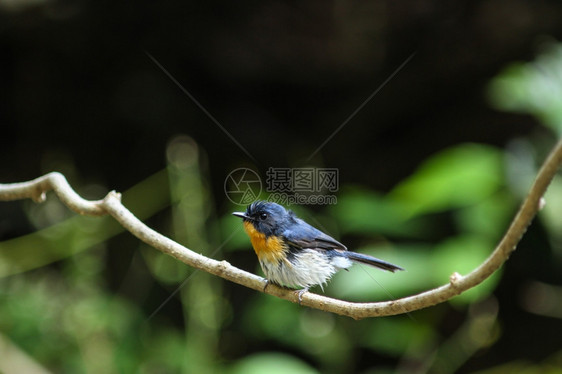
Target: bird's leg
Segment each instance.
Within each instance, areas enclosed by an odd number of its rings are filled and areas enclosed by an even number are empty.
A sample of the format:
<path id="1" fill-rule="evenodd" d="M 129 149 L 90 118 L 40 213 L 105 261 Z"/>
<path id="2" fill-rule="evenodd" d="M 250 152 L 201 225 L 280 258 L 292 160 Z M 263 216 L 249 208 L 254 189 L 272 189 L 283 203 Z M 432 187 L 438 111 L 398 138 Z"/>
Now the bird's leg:
<path id="1" fill-rule="evenodd" d="M 266 281 L 265 285 L 263 289 L 264 294 L 265 293 L 268 286 L 269 286 L 270 282 L 267 278 Z"/>
<path id="2" fill-rule="evenodd" d="M 306 287 L 302 289 L 298 291 L 297 290 L 298 296 L 299 306 L 302 302 L 302 298 L 303 294 L 309 291 L 309 287 Z"/>

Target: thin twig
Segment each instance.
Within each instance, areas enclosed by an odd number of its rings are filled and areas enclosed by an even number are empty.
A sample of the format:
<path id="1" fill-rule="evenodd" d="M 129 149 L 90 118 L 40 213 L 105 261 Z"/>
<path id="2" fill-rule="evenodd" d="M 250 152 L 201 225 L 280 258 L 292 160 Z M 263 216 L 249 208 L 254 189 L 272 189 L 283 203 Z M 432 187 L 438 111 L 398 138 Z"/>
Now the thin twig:
<path id="1" fill-rule="evenodd" d="M 452 274 L 447 284 L 418 294 L 391 301 L 364 303 L 348 302 L 311 293 L 305 293 L 302 297 L 302 305 L 358 319 L 369 317 L 387 316 L 405 313 L 429 307 L 448 300 L 479 284 L 492 275 L 509 257 L 541 206 L 541 199 L 562 162 L 562 140 L 555 147 L 542 166 L 533 185 L 510 226 L 501 241 L 489 257 L 481 265 L 465 276 L 456 273 Z M 120 194 L 112 191 L 101 201 L 89 201 L 82 198 L 72 189 L 62 174 L 54 172 L 28 182 L 8 184 L 0 184 L 0 200 L 15 200 L 29 198 L 39 202 L 44 200 L 46 191 L 53 190 L 68 207 L 81 214 L 97 216 L 107 214 L 111 215 L 127 230 L 144 242 L 165 253 L 191 266 L 205 271 L 241 285 L 297 303 L 299 299 L 297 292 L 272 285 L 265 287 L 266 280 L 258 276 L 235 267 L 224 261 L 218 261 L 196 253 L 151 229 L 134 216 L 120 201 Z"/>

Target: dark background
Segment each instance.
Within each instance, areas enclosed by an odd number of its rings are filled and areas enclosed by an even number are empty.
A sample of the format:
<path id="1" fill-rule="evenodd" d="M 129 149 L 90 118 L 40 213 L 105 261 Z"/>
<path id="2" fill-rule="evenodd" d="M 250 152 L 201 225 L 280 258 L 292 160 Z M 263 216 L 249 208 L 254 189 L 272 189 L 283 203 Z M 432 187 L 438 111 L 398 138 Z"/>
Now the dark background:
<path id="1" fill-rule="evenodd" d="M 71 153 L 82 174 L 104 178 L 117 188 L 124 188 L 163 166 L 162 145 L 176 133 L 188 133 L 207 150 L 217 181 L 234 165 L 250 159 L 175 86 L 143 52 L 148 51 L 259 161 L 259 167 L 282 166 L 309 155 L 413 52 L 416 56 L 370 103 L 323 148 L 320 156 L 326 165 L 344 168 L 347 179 L 381 189 L 389 188 L 416 166 L 417 161 L 440 148 L 466 140 L 502 145 L 516 135 L 528 133 L 533 127 L 531 120 L 493 112 L 486 103 L 482 92 L 489 79 L 510 61 L 532 59 L 542 38 L 560 34 L 562 5 L 555 1 L 430 2 L 369 2 L 335 3 L 313 2 L 200 3 L 168 2 L 164 4 L 141 3 L 117 6 L 101 2 L 68 2 L 49 2 L 41 6 L 6 7 L 2 14 L 2 120 L 4 132 L 2 147 L 11 157 L 4 157 L 2 169 L 15 180 L 30 178 L 41 172 L 37 158 L 46 152 L 63 149 Z M 368 174 L 361 170 L 367 159 L 375 169 Z"/>
<path id="2" fill-rule="evenodd" d="M 26 181 L 57 168 L 68 176 L 71 184 L 92 183 L 122 191 L 166 167 L 166 146 L 175 135 L 186 134 L 195 140 L 204 155 L 215 215 L 226 215 L 229 206 L 223 191 L 224 176 L 237 167 L 249 166 L 264 174 L 268 167 L 325 166 L 339 169 L 341 183 L 359 185 L 384 193 L 415 170 L 421 160 L 449 146 L 465 142 L 483 143 L 503 148 L 514 138 L 549 134 L 534 118 L 491 110 L 484 91 L 491 78 L 512 61 L 531 61 L 544 41 L 560 39 L 562 32 L 562 4 L 558 1 L 417 1 L 295 2 L 128 2 L 124 4 L 88 1 L 0 2 L 0 148 L 0 177 L 2 182 Z M 471 372 L 518 359 L 540 361 L 560 349 L 560 339 L 544 338 L 555 329 L 561 331 L 560 320 L 531 316 L 520 309 L 511 290 L 518 281 L 537 270 L 535 256 L 515 254 L 509 263 L 496 292 L 502 315 L 502 337 L 491 347 L 466 362 L 459 372 Z M 11 202 L 0 209 L 3 221 L 1 235 L 5 240 L 34 230 Z M 253 351 L 286 350 L 316 366 L 315 360 L 276 341 L 257 341 L 243 350 L 223 348 L 223 359 L 233 361 Z M 133 249 L 108 256 L 104 276 L 109 290 L 118 291 L 121 267 L 132 255 Z M 441 310 L 434 327 L 445 337 L 452 335 L 467 312 L 453 309 Z M 306 159 L 413 53 L 413 58 L 310 160 Z M 153 56 L 254 158 L 248 157 L 148 56 Z M 375 362 L 393 363 L 395 359 L 363 349 L 359 349 L 353 370 L 363 371 Z M 548 242 L 540 226 L 533 227 L 523 241 Z M 174 315 L 173 304 L 162 312 L 181 328 L 182 315 Z M 163 296 L 154 294 L 142 311 L 148 315 Z M 227 285 L 234 295 L 244 293 L 237 286 Z M 120 239 L 120 243 L 135 243 L 134 239 Z"/>

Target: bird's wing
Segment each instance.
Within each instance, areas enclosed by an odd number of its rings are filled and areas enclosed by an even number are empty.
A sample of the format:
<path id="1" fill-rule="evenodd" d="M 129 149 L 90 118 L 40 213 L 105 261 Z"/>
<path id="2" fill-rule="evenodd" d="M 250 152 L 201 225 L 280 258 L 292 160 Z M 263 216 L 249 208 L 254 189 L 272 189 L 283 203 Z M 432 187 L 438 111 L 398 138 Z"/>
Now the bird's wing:
<path id="1" fill-rule="evenodd" d="M 283 235 L 292 246 L 299 248 L 324 249 L 325 250 L 348 250 L 345 246 L 330 236 L 315 228 L 302 220 L 300 220 L 299 225 L 294 225 L 290 228 L 284 231 Z"/>

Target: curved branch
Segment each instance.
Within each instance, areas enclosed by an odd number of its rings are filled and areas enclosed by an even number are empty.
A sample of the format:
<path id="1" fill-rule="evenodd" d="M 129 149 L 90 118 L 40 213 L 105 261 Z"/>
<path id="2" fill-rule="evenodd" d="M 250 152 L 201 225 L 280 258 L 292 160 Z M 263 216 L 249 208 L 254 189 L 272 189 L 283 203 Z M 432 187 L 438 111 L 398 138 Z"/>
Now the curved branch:
<path id="1" fill-rule="evenodd" d="M 5 201 L 29 198 L 36 202 L 42 202 L 46 200 L 46 192 L 52 190 L 56 193 L 60 200 L 71 209 L 79 214 L 96 216 L 105 215 L 106 211 L 101 205 L 104 200 L 94 201 L 89 201 L 84 199 L 73 190 L 63 175 L 57 172 L 52 172 L 43 176 L 27 182 L 4 184 L 0 184 L 0 200 Z"/>
<path id="2" fill-rule="evenodd" d="M 492 253 L 481 265 L 465 276 L 456 273 L 452 274 L 448 283 L 437 288 L 414 295 L 391 301 L 360 303 L 344 301 L 307 292 L 303 295 L 301 303 L 306 306 L 358 319 L 369 317 L 387 316 L 405 313 L 435 305 L 450 299 L 479 284 L 489 277 L 507 260 L 536 214 L 542 206 L 542 197 L 562 162 L 562 140 L 555 147 L 542 166 L 528 194 L 504 236 Z M 241 285 L 297 303 L 299 299 L 298 292 L 272 285 L 265 288 L 266 280 L 258 276 L 235 267 L 225 261 L 217 261 L 196 253 L 151 229 L 134 216 L 120 201 L 120 194 L 112 191 L 101 201 L 89 201 L 82 198 L 72 189 L 62 174 L 54 172 L 28 182 L 8 184 L 0 184 L 0 200 L 13 200 L 29 198 L 39 202 L 44 200 L 46 191 L 53 190 L 68 207 L 81 214 L 97 216 L 107 214 L 111 215 L 127 230 L 144 242 L 165 253 L 191 266 L 205 271 Z"/>

